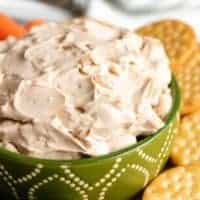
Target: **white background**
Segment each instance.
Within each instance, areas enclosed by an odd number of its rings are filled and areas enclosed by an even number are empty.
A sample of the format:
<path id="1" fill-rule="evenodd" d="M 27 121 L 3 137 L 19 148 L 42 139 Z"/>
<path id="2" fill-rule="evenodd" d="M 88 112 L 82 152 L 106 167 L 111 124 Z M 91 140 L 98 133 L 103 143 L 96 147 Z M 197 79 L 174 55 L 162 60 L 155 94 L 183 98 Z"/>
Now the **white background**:
<path id="1" fill-rule="evenodd" d="M 122 26 L 124 26 L 132 29 L 146 23 L 157 19 L 166 18 L 176 18 L 181 19 L 191 24 L 196 30 L 200 37 L 200 0 L 190 0 L 190 3 L 186 3 L 186 0 L 185 1 L 185 6 L 171 10 L 154 13 L 151 13 L 143 15 L 128 15 L 113 7 L 105 1 L 101 0 L 91 0 L 91 4 L 88 11 L 88 15 L 97 18 L 109 21 L 112 23 Z M 43 4 L 33 0 L 0 0 L 0 11 L 3 11 L 19 19 L 23 20 L 27 20 L 35 18 L 43 18 L 49 20 L 61 20 L 69 16 L 68 11 L 59 9 L 51 6 L 46 6 Z M 163 0 L 157 0 L 160 1 L 165 1 Z"/>

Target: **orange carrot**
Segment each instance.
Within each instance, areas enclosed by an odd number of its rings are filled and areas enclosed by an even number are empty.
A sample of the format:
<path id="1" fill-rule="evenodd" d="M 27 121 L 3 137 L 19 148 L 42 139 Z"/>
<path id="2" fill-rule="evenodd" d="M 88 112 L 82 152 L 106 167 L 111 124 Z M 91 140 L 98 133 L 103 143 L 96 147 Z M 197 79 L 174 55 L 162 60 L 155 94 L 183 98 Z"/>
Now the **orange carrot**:
<path id="1" fill-rule="evenodd" d="M 45 23 L 46 22 L 42 19 L 36 19 L 32 20 L 26 23 L 25 25 L 25 29 L 29 31 L 31 29 L 36 26 L 39 26 Z"/>
<path id="2" fill-rule="evenodd" d="M 18 38 L 23 36 L 26 32 L 25 28 L 21 25 L 19 24 L 11 18 L 8 16 L 2 13 L 0 13 L 0 40 L 4 40 L 5 39 L 9 36 L 14 36 Z"/>

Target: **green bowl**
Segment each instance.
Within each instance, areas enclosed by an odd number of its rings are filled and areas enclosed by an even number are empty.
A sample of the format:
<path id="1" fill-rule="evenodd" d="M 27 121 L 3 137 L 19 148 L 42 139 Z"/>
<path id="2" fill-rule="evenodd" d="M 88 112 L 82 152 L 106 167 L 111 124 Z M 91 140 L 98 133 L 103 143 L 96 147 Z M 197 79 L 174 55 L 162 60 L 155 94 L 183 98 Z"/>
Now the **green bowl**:
<path id="1" fill-rule="evenodd" d="M 1 199 L 12 200 L 12 199 L 23 200 L 105 200 L 124 200 L 129 199 L 148 184 L 150 180 L 154 178 L 161 170 L 164 166 L 168 158 L 179 118 L 180 94 L 176 80 L 173 78 L 171 85 L 173 96 L 173 105 L 165 126 L 152 136 L 150 136 L 138 143 L 127 148 L 104 156 L 67 161 L 65 160 L 60 161 L 40 159 L 25 156 L 10 152 L 4 149 L 0 149 L 0 195 Z"/>

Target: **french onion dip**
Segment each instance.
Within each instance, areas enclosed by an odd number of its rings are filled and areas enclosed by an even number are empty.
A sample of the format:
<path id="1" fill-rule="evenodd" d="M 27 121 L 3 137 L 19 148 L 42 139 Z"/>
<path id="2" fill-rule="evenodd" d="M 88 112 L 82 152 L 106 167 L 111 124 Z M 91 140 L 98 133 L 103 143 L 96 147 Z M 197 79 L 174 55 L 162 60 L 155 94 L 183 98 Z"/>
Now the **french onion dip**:
<path id="1" fill-rule="evenodd" d="M 87 156 L 94 156 L 103 155 L 129 146 L 137 142 L 137 136 L 153 134 L 163 126 L 167 115 L 171 109 L 172 99 L 169 85 L 171 81 L 171 75 L 169 61 L 162 45 L 158 40 L 146 37 L 144 38 L 137 35 L 132 31 L 116 27 L 89 19 L 76 19 L 69 22 L 59 23 L 50 23 L 34 28 L 24 37 L 18 40 L 10 38 L 0 44 L 0 146 L 9 150 L 30 156 L 52 159 L 77 159 Z"/>

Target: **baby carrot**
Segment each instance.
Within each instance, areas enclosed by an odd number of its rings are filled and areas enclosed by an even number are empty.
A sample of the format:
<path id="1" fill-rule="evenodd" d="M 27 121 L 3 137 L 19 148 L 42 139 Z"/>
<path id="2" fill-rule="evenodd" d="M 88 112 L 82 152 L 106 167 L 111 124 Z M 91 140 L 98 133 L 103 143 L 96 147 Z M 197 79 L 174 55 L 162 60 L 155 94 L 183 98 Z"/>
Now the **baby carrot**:
<path id="1" fill-rule="evenodd" d="M 25 29 L 29 31 L 31 29 L 36 26 L 38 26 L 43 24 L 46 22 L 42 19 L 36 19 L 32 20 L 26 23 L 25 25 Z"/>
<path id="2" fill-rule="evenodd" d="M 25 28 L 21 25 L 19 24 L 11 18 L 8 16 L 2 13 L 0 13 L 0 40 L 4 40 L 5 39 L 9 36 L 14 36 L 18 38 L 23 36 L 26 32 Z"/>

